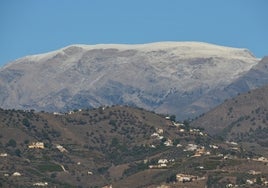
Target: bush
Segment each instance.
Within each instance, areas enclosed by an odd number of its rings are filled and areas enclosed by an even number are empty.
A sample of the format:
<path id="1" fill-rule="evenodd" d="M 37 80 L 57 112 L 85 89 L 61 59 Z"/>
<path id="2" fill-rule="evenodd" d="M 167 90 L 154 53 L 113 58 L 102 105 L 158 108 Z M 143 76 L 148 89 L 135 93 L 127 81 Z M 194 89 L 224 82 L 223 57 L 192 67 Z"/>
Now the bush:
<path id="1" fill-rule="evenodd" d="M 176 116 L 175 115 L 171 115 L 170 118 L 171 121 L 175 122 L 176 120 Z"/>

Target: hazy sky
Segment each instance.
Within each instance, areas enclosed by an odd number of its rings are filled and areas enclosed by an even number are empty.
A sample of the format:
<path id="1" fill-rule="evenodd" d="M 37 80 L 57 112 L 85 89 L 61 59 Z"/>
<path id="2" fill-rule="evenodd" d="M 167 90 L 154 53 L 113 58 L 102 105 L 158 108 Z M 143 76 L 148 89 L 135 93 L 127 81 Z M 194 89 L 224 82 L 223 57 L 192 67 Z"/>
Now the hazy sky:
<path id="1" fill-rule="evenodd" d="M 123 43 L 144 43 L 160 41 L 199 41 L 234 47 L 249 48 L 258 58 L 268 54 L 268 0 L 0 0 L 0 66 L 10 61 L 23 56 L 51 51 L 72 44 Z"/>

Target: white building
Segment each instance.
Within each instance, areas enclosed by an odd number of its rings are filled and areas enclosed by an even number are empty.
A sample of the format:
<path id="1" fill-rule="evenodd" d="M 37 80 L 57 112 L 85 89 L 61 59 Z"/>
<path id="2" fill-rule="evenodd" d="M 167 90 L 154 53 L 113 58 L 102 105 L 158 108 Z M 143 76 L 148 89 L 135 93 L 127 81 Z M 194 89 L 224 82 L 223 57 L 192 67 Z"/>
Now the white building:
<path id="1" fill-rule="evenodd" d="M 58 144 L 57 143 L 56 148 L 61 152 L 68 152 L 64 147 Z"/>
<path id="2" fill-rule="evenodd" d="M 18 176 L 16 177 L 21 176 L 22 176 L 22 174 L 18 172 L 15 172 L 11 175 L 14 176 Z"/>
<path id="3" fill-rule="evenodd" d="M 46 182 L 37 182 L 32 185 L 34 186 L 40 186 L 41 187 L 48 186 L 48 183 Z"/>
<path id="4" fill-rule="evenodd" d="M 168 162 L 168 160 L 166 159 L 159 159 L 158 162 L 158 164 L 167 164 Z"/>
<path id="5" fill-rule="evenodd" d="M 44 149 L 44 147 L 45 147 L 43 142 L 35 142 L 31 143 L 28 147 L 28 148 L 33 149 Z"/>
<path id="6" fill-rule="evenodd" d="M 8 154 L 6 153 L 0 153 L 0 157 L 7 157 Z"/>

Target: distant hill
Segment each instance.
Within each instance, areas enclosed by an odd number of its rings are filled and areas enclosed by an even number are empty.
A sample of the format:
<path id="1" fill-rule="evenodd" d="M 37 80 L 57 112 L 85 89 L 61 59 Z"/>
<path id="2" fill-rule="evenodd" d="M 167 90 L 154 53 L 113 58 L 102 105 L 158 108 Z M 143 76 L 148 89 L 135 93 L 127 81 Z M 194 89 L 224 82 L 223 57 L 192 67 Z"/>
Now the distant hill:
<path id="1" fill-rule="evenodd" d="M 34 182 L 49 182 L 49 185 L 66 186 L 103 186 L 111 182 L 118 182 L 120 178 L 125 180 L 129 176 L 138 172 L 148 169 L 148 165 L 143 164 L 144 160 L 154 159 L 154 162 L 162 157 L 167 158 L 171 158 L 174 152 L 174 147 L 168 147 L 163 144 L 170 138 L 176 144 L 174 141 L 183 143 L 196 140 L 194 136 L 187 133 L 179 134 L 179 131 L 173 126 L 172 122 L 164 117 L 144 110 L 121 106 L 105 107 L 101 107 L 97 109 L 77 111 L 64 114 L 39 113 L 10 110 L 0 110 L 0 155 L 7 153 L 7 157 L 0 158 L 5 159 L 5 163 L 0 163 L 0 178 L 1 186 L 16 186 L 23 185 L 28 187 L 33 185 Z M 3 178 L 4 174 L 12 175 L 16 171 L 24 175 L 20 178 Z M 44 149 L 32 149 L 28 147 L 37 142 L 42 142 L 44 145 Z M 153 183 L 164 181 L 168 174 L 164 173 L 163 177 L 156 181 L 150 178 L 147 183 Z M 160 139 L 156 136 L 150 136 L 157 132 L 164 137 Z M 57 148 L 60 145 L 65 150 L 61 151 Z M 152 174 L 159 175 L 164 171 L 160 171 Z M 178 154 L 178 157 L 183 156 L 188 154 Z M 199 142 L 208 138 L 199 139 Z M 140 182 L 142 185 L 147 182 Z"/>
<path id="2" fill-rule="evenodd" d="M 244 94 L 240 94 L 236 97 L 232 99 L 226 100 L 223 104 L 219 106 L 192 122 L 192 126 L 199 126 L 204 128 L 208 133 L 212 135 L 216 135 L 220 136 L 226 140 L 231 140 L 246 143 L 249 145 L 256 147 L 261 148 L 262 153 L 268 153 L 268 89 L 268 85 L 261 88 L 254 90 L 248 92 Z"/>
<path id="3" fill-rule="evenodd" d="M 86 108 L 94 108 L 104 105 L 131 105 L 164 114 L 175 114 L 179 120 L 195 117 L 207 111 L 240 92 L 257 87 L 260 83 L 254 80 L 243 88 L 233 82 L 245 82 L 244 78 L 252 68 L 257 68 L 259 60 L 252 55 L 250 51 L 243 49 L 232 48 L 197 42 L 160 42 L 151 44 L 129 45 L 104 44 L 100 45 L 73 45 L 48 53 L 24 57 L 8 64 L 0 69 L 0 107 L 7 109 L 22 109 L 53 112 L 58 111 L 65 112 L 73 109 Z M 261 84 L 268 83 L 264 79 Z"/>

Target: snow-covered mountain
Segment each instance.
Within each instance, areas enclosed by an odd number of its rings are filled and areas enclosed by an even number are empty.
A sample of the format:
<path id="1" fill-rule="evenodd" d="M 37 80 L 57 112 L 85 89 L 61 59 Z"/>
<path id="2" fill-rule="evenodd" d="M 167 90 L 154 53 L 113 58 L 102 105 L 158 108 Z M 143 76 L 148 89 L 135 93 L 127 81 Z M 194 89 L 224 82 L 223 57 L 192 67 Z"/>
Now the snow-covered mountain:
<path id="1" fill-rule="evenodd" d="M 231 97 L 234 93 L 221 95 L 221 91 L 247 73 L 250 69 L 258 64 L 259 60 L 252 55 L 250 51 L 243 49 L 232 48 L 197 42 L 160 42 L 156 43 L 133 45 L 105 44 L 93 45 L 73 45 L 48 53 L 24 57 L 8 64 L 0 69 L 0 107 L 5 108 L 28 109 L 51 111 L 65 111 L 76 108 L 86 108 L 117 104 L 133 105 L 162 113 L 176 114 L 179 119 L 197 116 L 219 104 L 225 99 Z"/>

